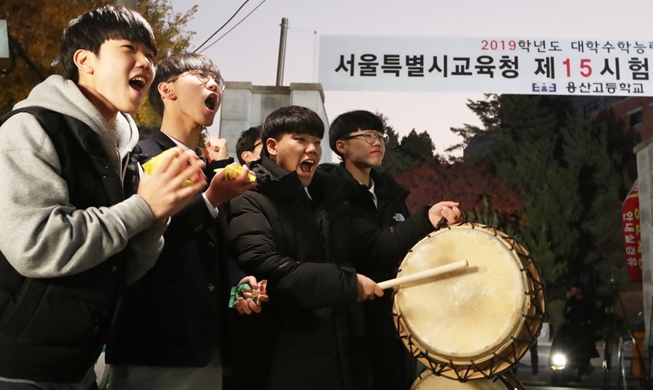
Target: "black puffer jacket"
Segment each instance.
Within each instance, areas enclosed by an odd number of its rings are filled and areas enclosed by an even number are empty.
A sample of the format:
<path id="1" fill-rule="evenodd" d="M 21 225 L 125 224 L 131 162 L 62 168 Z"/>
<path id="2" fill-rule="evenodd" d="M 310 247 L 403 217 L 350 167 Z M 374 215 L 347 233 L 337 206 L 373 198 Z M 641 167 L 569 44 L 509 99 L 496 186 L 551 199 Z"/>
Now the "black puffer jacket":
<path id="1" fill-rule="evenodd" d="M 364 303 L 365 333 L 374 389 L 408 389 L 416 376 L 416 363 L 399 338 L 392 314 L 392 294 L 388 290 L 383 297 Z M 383 228 L 393 227 L 407 219 L 410 215 L 405 202 L 410 192 L 397 184 L 389 175 L 380 173 L 373 169 L 370 173 L 378 203 L 378 208 L 374 203 L 373 197 L 369 189 L 357 181 L 342 164 L 337 165 L 331 164 L 322 164 L 318 169 L 345 183 L 347 196 L 357 216 Z M 396 277 L 398 269 L 396 265 L 386 267 L 358 270 L 378 282 Z"/>
<path id="2" fill-rule="evenodd" d="M 400 230 L 390 229 L 380 232 L 377 227 L 355 216 L 345 196 L 343 185 L 317 173 L 308 189 L 312 200 L 307 195 L 296 174 L 282 169 L 264 156 L 259 163 L 252 163 L 252 170 L 257 173 L 258 187 L 231 202 L 230 228 L 232 236 L 231 245 L 240 266 L 247 273 L 268 281 L 270 301 L 260 315 L 247 318 L 255 327 L 249 335 L 249 340 L 256 348 L 255 368 L 259 382 L 249 385 L 267 389 L 360 389 L 366 387 L 363 363 L 362 310 L 356 302 L 357 284 L 355 265 L 365 266 L 372 263 L 390 265 L 397 262 L 415 242 L 432 230 L 425 213 Z"/>
<path id="3" fill-rule="evenodd" d="M 372 195 L 367 187 L 361 184 L 348 172 L 343 163 L 338 165 L 332 164 L 321 164 L 319 170 L 342 182 L 345 186 L 345 193 L 351 205 L 357 216 L 381 228 L 393 227 L 409 218 L 410 214 L 405 202 L 410 192 L 397 184 L 391 176 L 372 169 L 370 175 L 374 183 L 374 189 L 377 197 L 378 207 L 374 203 Z M 381 269 L 374 267 L 368 270 L 360 270 L 369 277 L 378 282 L 396 277 L 397 271 L 397 265 Z"/>

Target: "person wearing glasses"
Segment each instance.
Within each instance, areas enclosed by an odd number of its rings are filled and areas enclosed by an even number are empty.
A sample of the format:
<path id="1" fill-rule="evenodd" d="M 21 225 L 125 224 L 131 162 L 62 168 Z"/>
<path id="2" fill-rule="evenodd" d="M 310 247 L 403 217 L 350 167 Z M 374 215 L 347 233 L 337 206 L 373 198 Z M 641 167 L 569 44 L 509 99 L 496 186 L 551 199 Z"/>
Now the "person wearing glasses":
<path id="1" fill-rule="evenodd" d="M 443 202 L 415 215 L 394 229 L 383 229 L 356 216 L 346 198 L 340 181 L 316 170 L 322 154 L 321 144 L 326 126 L 318 114 L 306 107 L 288 106 L 275 110 L 263 121 L 261 135 L 264 146 L 261 159 L 251 162 L 251 170 L 257 174 L 257 187 L 232 200 L 229 205 L 230 249 L 242 269 L 260 279 L 266 279 L 271 300 L 260 315 L 239 317 L 255 329 L 243 340 L 238 340 L 239 350 L 250 351 L 248 365 L 234 364 L 234 377 L 242 380 L 238 388 L 244 390 L 360 390 L 369 388 L 368 361 L 364 347 L 362 301 L 382 296 L 383 290 L 354 266 L 366 263 L 371 267 L 398 263 L 412 246 L 442 222 L 454 223 L 461 217 L 457 202 Z"/>
<path id="2" fill-rule="evenodd" d="M 157 262 L 142 279 L 128 288 L 107 345 L 106 360 L 111 366 L 110 388 L 114 390 L 129 389 L 172 389 L 176 390 L 221 389 L 223 378 L 222 372 L 227 344 L 226 327 L 230 287 L 238 283 L 248 283 L 254 288 L 258 288 L 256 279 L 246 276 L 226 253 L 226 213 L 218 206 L 254 187 L 256 183 L 247 183 L 247 170 L 234 180 L 227 180 L 223 171 L 217 174 L 213 171 L 216 161 L 204 171 L 209 183 L 204 192 L 199 194 L 177 215 L 172 218 L 164 236 L 165 242 Z M 155 110 L 163 117 L 160 131 L 151 138 L 138 142 L 143 151 L 152 157 L 177 145 L 202 157 L 198 143 L 202 129 L 212 124 L 221 101 L 224 82 L 216 65 L 204 55 L 190 53 L 166 58 L 158 64 L 155 78 L 149 92 L 149 100 Z M 260 311 L 260 306 L 249 299 L 245 302 L 241 297 L 235 307 L 242 315 Z"/>
<path id="3" fill-rule="evenodd" d="M 243 165 L 249 165 L 251 161 L 259 160 L 262 148 L 261 130 L 260 127 L 250 127 L 250 128 L 242 132 L 236 144 L 236 155 L 239 161 Z"/>
<path id="4" fill-rule="evenodd" d="M 332 122 L 329 132 L 330 148 L 343 160 L 339 165 L 323 164 L 319 168 L 342 180 L 346 185 L 347 196 L 358 216 L 380 227 L 392 227 L 408 218 L 409 212 L 405 202 L 409 192 L 397 184 L 389 175 L 378 172 L 374 169 L 382 164 L 389 138 L 379 117 L 368 111 L 358 110 L 341 114 Z M 384 296 L 364 303 L 365 333 L 374 389 L 408 389 L 415 378 L 416 364 L 398 337 L 392 316 L 392 294 L 385 294 Z M 397 267 L 393 266 L 368 271 L 358 269 L 376 282 L 392 279 L 397 276 Z"/>

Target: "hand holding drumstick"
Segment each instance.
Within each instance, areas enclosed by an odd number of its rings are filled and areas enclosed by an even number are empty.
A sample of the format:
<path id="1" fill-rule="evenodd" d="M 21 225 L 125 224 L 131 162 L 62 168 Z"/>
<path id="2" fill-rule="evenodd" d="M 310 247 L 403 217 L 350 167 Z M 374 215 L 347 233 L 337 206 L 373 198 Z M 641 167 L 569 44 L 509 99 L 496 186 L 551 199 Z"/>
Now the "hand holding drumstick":
<path id="1" fill-rule="evenodd" d="M 377 284 L 369 278 L 361 274 L 357 274 L 358 284 L 358 301 L 369 300 L 373 300 L 376 296 L 380 297 L 384 294 L 383 290 L 403 284 L 414 282 L 421 282 L 436 276 L 464 268 L 468 266 L 468 261 L 464 260 L 459 261 L 443 265 L 412 274 L 384 281 Z"/>
<path id="2" fill-rule="evenodd" d="M 369 300 L 373 300 L 376 296 L 381 297 L 384 293 L 383 289 L 371 279 L 361 274 L 357 274 L 358 290 L 358 301 Z"/>

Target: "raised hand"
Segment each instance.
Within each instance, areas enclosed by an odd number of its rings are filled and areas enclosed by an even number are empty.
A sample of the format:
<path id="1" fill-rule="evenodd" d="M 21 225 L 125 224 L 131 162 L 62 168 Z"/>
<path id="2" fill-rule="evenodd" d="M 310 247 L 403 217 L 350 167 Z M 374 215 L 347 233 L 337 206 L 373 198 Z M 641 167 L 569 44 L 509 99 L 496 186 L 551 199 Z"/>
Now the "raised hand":
<path id="1" fill-rule="evenodd" d="M 224 160 L 229 157 L 228 151 L 227 140 L 223 138 L 218 138 L 212 137 L 205 142 L 205 146 L 208 153 L 211 158 L 215 161 Z"/>
<path id="2" fill-rule="evenodd" d="M 204 164 L 192 151 L 185 151 L 180 147 L 175 147 L 172 151 L 162 158 L 160 162 L 150 174 L 143 174 L 138 187 L 137 194 L 141 196 L 149 206 L 155 218 L 156 223 L 164 223 L 170 217 L 185 207 L 191 199 L 206 187 L 206 178 L 203 172 Z"/>
<path id="3" fill-rule="evenodd" d="M 460 203 L 451 201 L 443 201 L 437 203 L 430 208 L 428 212 L 429 219 L 434 228 L 438 228 L 438 225 L 443 218 L 447 223 L 447 225 L 451 225 L 457 223 L 463 222 L 462 214 L 458 207 Z"/>

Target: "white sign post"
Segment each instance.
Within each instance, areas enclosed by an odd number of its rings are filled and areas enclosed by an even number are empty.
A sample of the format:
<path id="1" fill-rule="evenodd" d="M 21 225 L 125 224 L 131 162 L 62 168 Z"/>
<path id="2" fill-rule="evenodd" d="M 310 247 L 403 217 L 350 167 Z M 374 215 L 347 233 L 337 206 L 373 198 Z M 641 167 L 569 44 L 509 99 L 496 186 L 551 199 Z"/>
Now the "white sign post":
<path id="1" fill-rule="evenodd" d="M 7 24 L 6 20 L 0 20 L 0 58 L 9 58 L 8 33 L 7 32 Z"/>
<path id="2" fill-rule="evenodd" d="M 318 80 L 325 90 L 356 91 L 395 91 L 500 93 L 519 94 L 646 96 L 653 96 L 653 83 L 649 69 L 649 62 L 653 62 L 653 39 L 634 40 L 608 39 L 552 39 L 448 37 L 354 36 L 321 35 L 319 46 Z"/>

